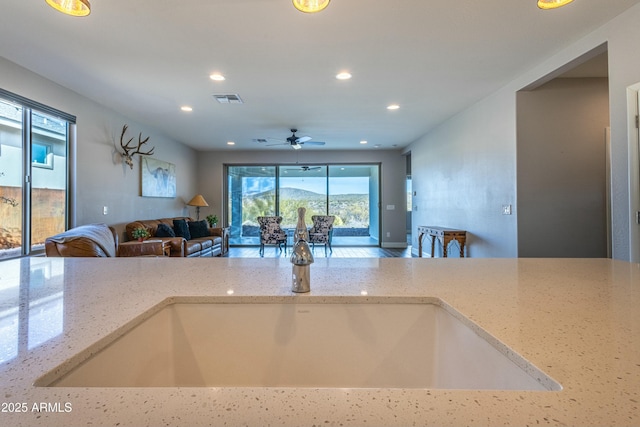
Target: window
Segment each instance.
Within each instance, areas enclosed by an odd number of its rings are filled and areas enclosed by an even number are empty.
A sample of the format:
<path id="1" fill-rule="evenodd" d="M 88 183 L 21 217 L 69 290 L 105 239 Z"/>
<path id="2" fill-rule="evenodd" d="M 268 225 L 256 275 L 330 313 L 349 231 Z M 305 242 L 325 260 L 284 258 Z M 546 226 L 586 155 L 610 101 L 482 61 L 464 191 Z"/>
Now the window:
<path id="1" fill-rule="evenodd" d="M 68 227 L 68 156 L 70 140 L 70 129 L 75 123 L 75 117 L 69 115 L 6 91 L 0 90 L 0 236 L 0 259 L 39 253 L 43 252 L 46 237 L 62 232 Z"/>
<path id="2" fill-rule="evenodd" d="M 42 144 L 34 142 L 32 145 L 32 165 L 36 167 L 46 168 L 49 169 L 53 169 L 53 159 L 52 144 Z"/>
<path id="3" fill-rule="evenodd" d="M 305 221 L 308 227 L 312 225 L 311 215 L 332 215 L 336 217 L 334 224 L 333 244 L 372 246 L 378 246 L 380 225 L 379 188 L 380 165 L 359 164 L 343 165 L 295 165 L 234 166 L 227 165 L 227 192 L 226 215 L 230 228 L 230 243 L 236 245 L 259 245 L 259 228 L 256 217 L 275 215 L 282 216 L 283 220 L 281 225 L 285 229 L 293 229 L 297 225 L 297 207 L 306 207 Z"/>

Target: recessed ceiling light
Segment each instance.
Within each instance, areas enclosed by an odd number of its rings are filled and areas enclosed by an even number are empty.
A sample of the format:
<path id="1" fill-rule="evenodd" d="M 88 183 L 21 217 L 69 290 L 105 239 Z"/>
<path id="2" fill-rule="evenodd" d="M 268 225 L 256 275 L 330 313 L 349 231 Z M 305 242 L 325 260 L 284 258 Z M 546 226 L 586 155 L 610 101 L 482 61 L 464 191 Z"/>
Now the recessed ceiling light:
<path id="1" fill-rule="evenodd" d="M 187 105 L 181 107 L 181 110 L 185 112 L 189 112 L 193 111 L 193 108 L 189 106 L 185 106 Z"/>
<path id="2" fill-rule="evenodd" d="M 364 140 L 360 141 L 360 144 L 364 144 L 363 145 L 368 143 L 368 141 Z"/>
<path id="3" fill-rule="evenodd" d="M 215 81 L 224 81 L 225 79 L 225 78 L 222 74 L 216 73 L 210 75 L 210 79 L 214 80 Z"/>
<path id="4" fill-rule="evenodd" d="M 91 10 L 89 9 L 91 8 L 89 0 L 76 0 L 72 1 L 52 0 L 46 0 L 46 3 L 58 11 L 68 15 L 79 17 L 83 17 L 89 15 Z"/>
<path id="5" fill-rule="evenodd" d="M 336 75 L 336 79 L 342 80 L 346 80 L 351 79 L 352 75 L 348 72 L 340 72 L 340 73 Z"/>
<path id="6" fill-rule="evenodd" d="M 388 108 L 386 109 L 391 110 L 396 110 L 400 108 L 401 107 L 397 104 L 392 104 L 386 107 Z"/>
<path id="7" fill-rule="evenodd" d="M 540 9 L 553 9 L 561 7 L 572 2 L 574 0 L 538 0 L 537 4 Z"/>
<path id="8" fill-rule="evenodd" d="M 231 141 L 228 141 L 227 144 L 228 145 L 232 146 L 235 145 L 235 142 Z"/>
<path id="9" fill-rule="evenodd" d="M 326 8 L 331 0 L 293 0 L 293 4 L 295 8 L 302 12 L 309 13 L 314 13 L 319 12 Z"/>

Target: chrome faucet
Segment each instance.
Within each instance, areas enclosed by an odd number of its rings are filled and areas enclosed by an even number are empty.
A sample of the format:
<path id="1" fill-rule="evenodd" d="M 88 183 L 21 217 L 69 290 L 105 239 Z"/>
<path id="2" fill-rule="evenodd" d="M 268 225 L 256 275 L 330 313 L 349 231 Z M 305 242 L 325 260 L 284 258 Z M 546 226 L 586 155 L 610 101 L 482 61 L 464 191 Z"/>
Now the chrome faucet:
<path id="1" fill-rule="evenodd" d="M 295 244 L 289 261 L 293 264 L 292 269 L 292 291 L 298 293 L 310 292 L 310 266 L 314 261 L 314 259 L 308 244 L 304 238 L 304 233 L 298 233 L 298 240 Z"/>

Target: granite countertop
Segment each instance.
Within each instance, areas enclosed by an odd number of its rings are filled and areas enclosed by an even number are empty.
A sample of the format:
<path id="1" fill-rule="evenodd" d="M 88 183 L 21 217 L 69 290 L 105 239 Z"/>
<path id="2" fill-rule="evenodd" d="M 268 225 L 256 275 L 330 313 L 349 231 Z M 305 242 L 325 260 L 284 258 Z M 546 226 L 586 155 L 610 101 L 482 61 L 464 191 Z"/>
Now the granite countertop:
<path id="1" fill-rule="evenodd" d="M 290 292 L 291 266 L 287 259 L 231 259 L 117 258 L 113 259 L 29 258 L 0 262 L 0 426 L 81 426 L 86 425 L 141 426 L 188 426 L 211 425 L 289 426 L 526 425 L 640 425 L 640 265 L 602 259 L 327 259 L 318 257 L 311 270 L 312 292 L 299 296 Z M 291 298 L 321 302 L 339 298 L 438 297 L 562 384 L 562 391 L 504 391 L 420 389 L 203 388 L 50 388 L 33 386 L 36 379 L 167 298 L 176 296 L 233 298 L 239 301 Z"/>

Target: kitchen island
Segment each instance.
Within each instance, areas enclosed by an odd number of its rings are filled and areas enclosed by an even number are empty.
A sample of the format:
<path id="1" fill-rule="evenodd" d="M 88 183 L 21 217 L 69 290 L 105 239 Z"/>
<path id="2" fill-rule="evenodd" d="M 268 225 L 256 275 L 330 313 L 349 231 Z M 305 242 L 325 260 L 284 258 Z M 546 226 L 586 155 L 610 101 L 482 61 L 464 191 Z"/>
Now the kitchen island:
<path id="1" fill-rule="evenodd" d="M 640 265 L 603 259 L 344 259 L 318 258 L 311 268 L 311 293 L 297 295 L 290 292 L 291 266 L 287 259 L 171 259 L 163 258 L 27 258 L 0 262 L 0 381 L 2 392 L 0 426 L 153 426 L 246 425 L 303 426 L 510 425 L 631 426 L 640 425 Z M 236 302 L 294 299 L 301 302 L 331 302 L 349 296 L 352 301 L 434 297 L 443 301 L 561 384 L 561 391 L 534 391 L 347 388 L 225 387 L 37 387 L 34 381 L 172 296 Z"/>

